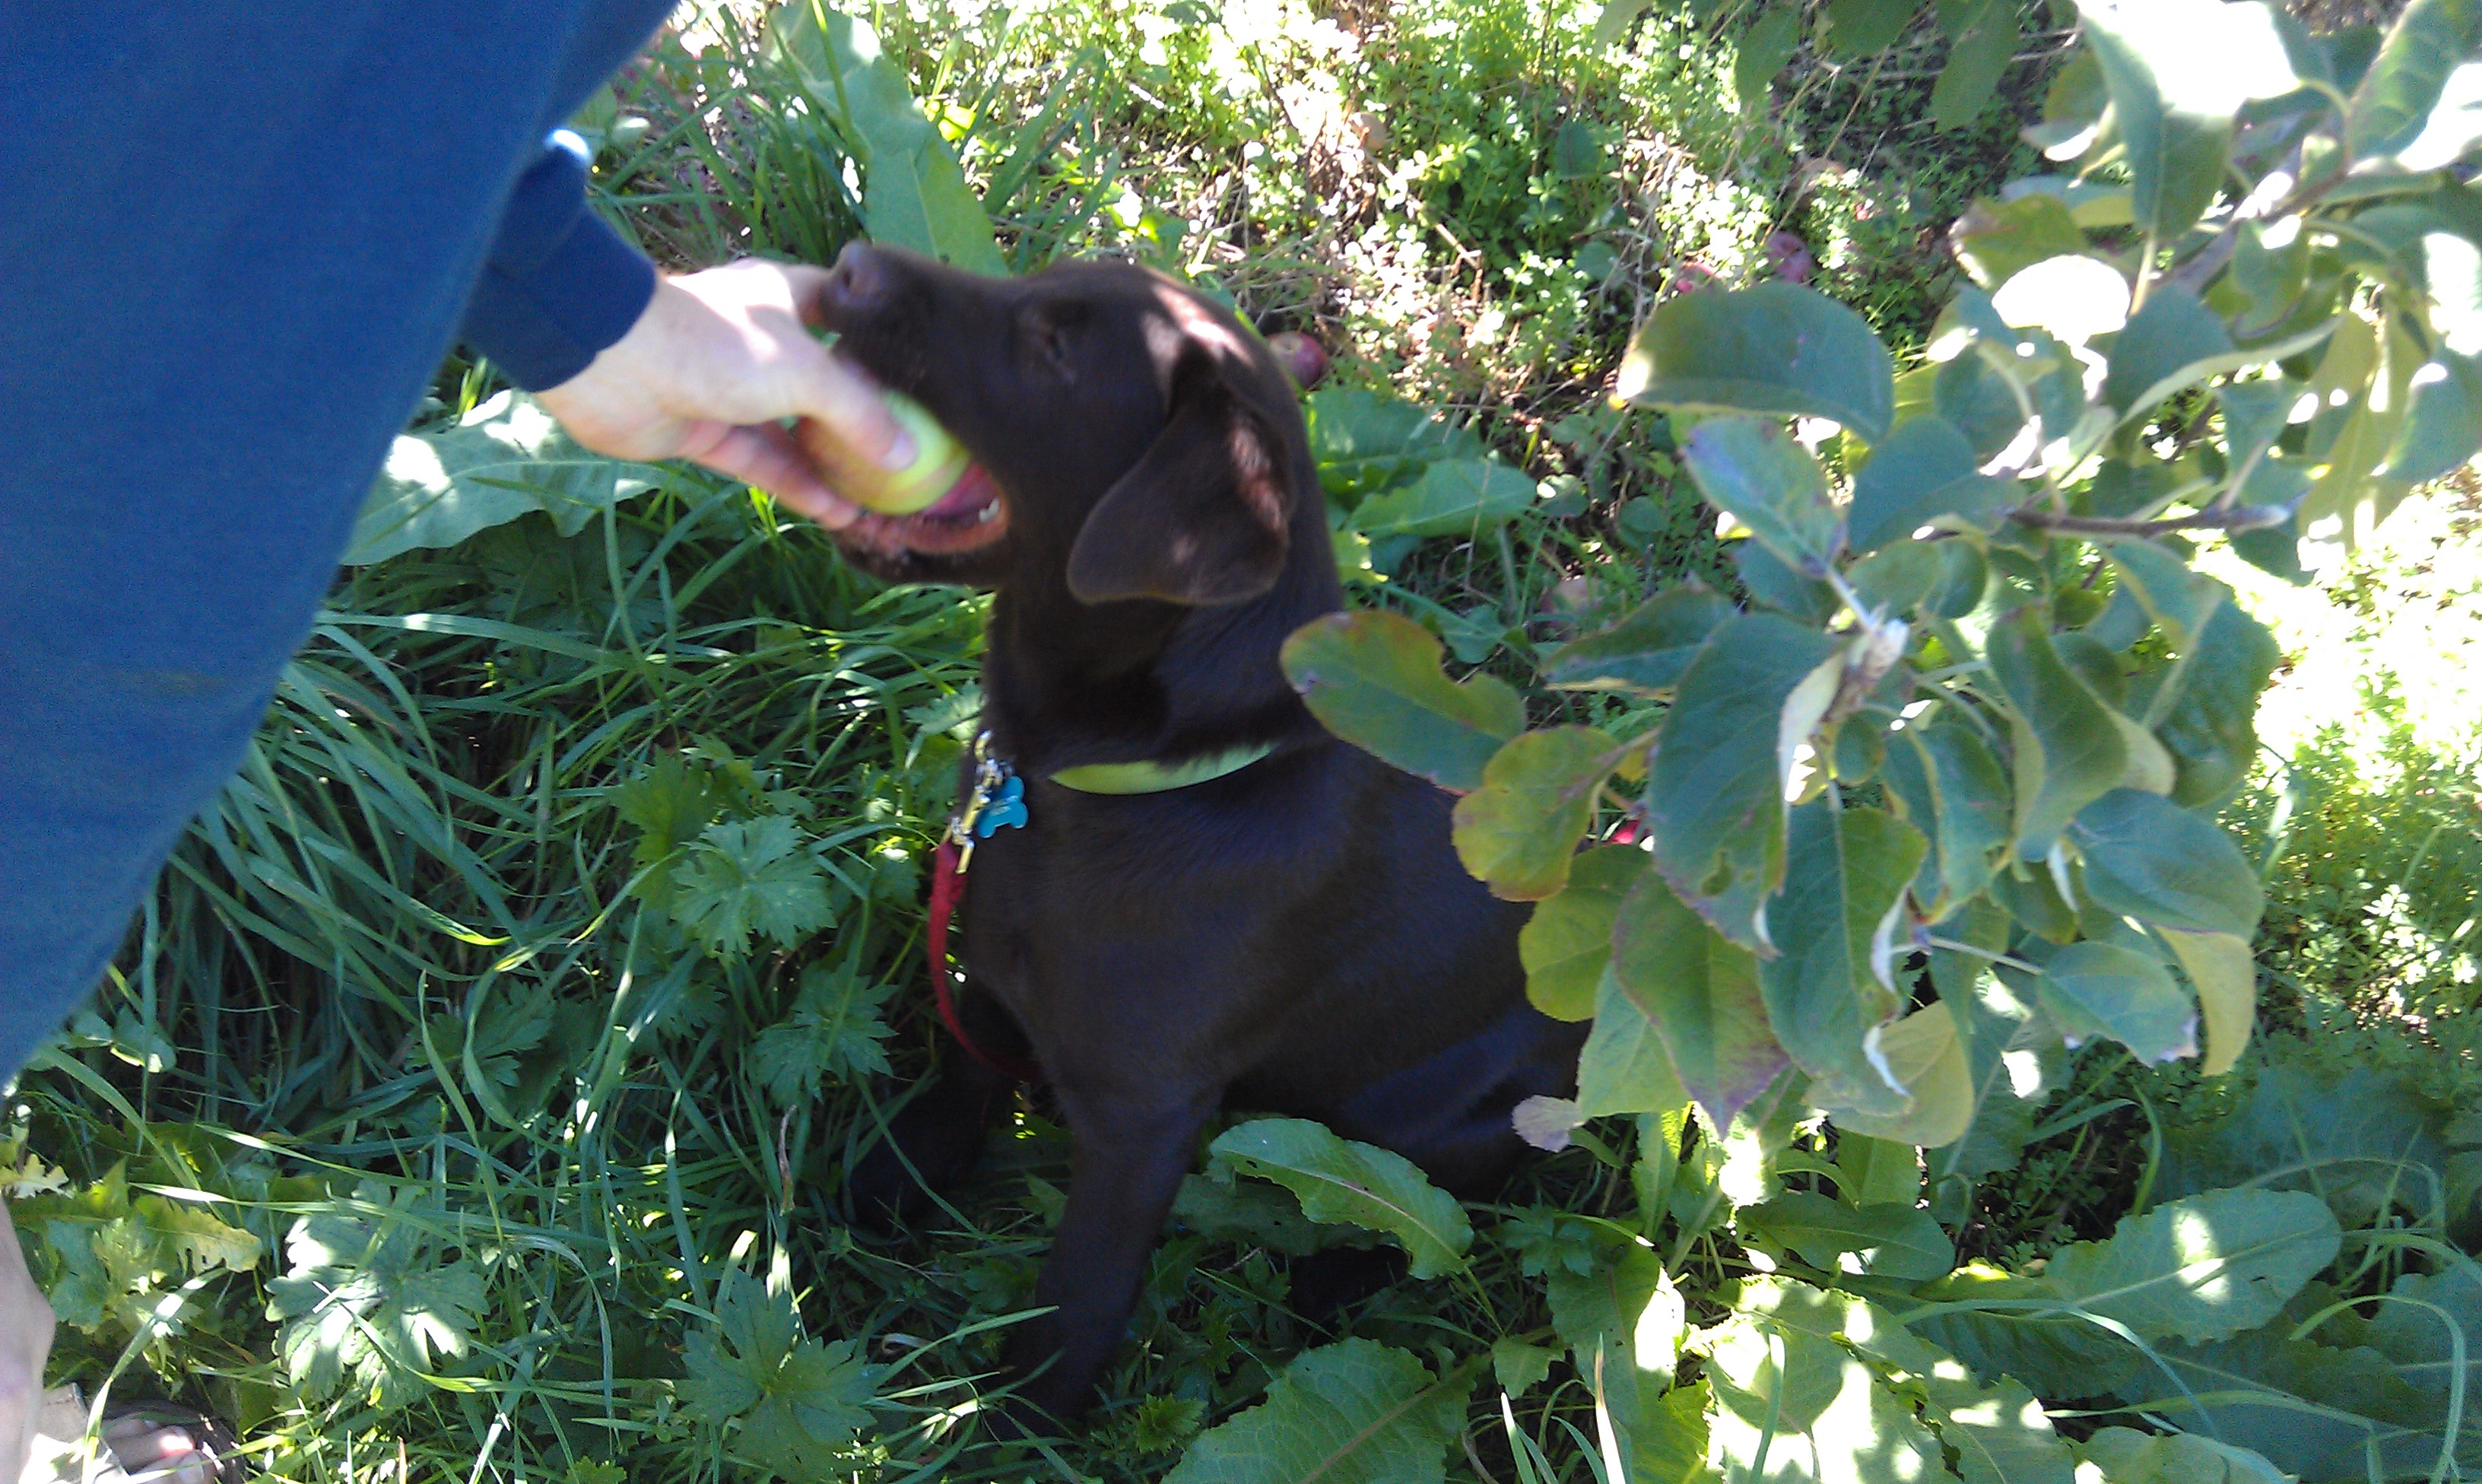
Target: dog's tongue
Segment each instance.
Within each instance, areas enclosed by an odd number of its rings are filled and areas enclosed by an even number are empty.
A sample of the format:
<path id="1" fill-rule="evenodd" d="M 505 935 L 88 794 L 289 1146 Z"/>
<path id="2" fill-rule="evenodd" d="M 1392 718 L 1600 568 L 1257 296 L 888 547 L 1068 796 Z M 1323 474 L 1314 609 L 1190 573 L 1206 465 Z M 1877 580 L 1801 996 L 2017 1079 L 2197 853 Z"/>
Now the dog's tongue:
<path id="1" fill-rule="evenodd" d="M 916 513 L 918 517 L 937 519 L 971 514 L 993 498 L 995 491 L 989 475 L 979 464 L 971 464 L 939 500 Z"/>

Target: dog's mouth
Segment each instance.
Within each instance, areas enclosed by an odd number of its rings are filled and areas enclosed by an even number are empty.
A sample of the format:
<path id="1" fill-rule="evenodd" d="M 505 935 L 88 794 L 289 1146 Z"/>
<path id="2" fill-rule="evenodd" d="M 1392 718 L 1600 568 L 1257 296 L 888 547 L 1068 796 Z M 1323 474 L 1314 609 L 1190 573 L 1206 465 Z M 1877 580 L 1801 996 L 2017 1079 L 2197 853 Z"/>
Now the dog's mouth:
<path id="1" fill-rule="evenodd" d="M 999 541 L 1009 528 L 1009 505 L 998 483 L 981 464 L 974 463 L 943 497 L 918 512 L 900 517 L 864 512 L 841 534 L 848 539 L 889 556 L 902 552 L 942 556 L 978 550 Z"/>

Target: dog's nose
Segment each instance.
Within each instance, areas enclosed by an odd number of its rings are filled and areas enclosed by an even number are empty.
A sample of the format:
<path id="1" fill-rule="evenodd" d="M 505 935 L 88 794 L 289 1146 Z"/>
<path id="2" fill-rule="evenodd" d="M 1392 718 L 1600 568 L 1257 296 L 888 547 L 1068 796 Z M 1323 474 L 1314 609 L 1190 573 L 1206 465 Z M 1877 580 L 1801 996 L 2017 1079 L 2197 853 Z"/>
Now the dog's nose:
<path id="1" fill-rule="evenodd" d="M 886 259 L 859 241 L 848 243 L 842 249 L 822 295 L 830 315 L 856 315 L 868 312 L 883 303 L 889 293 L 892 277 Z"/>

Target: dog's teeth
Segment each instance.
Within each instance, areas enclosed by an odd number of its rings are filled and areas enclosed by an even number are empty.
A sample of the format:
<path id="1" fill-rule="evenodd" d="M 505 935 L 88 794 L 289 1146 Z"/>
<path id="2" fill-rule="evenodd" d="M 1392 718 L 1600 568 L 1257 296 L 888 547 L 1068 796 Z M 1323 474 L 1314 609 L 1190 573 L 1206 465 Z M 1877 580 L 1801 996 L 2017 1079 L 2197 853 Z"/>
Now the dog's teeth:
<path id="1" fill-rule="evenodd" d="M 977 524 L 988 524 L 995 520 L 999 514 L 999 507 L 995 503 L 987 505 L 980 509 L 975 518 Z"/>

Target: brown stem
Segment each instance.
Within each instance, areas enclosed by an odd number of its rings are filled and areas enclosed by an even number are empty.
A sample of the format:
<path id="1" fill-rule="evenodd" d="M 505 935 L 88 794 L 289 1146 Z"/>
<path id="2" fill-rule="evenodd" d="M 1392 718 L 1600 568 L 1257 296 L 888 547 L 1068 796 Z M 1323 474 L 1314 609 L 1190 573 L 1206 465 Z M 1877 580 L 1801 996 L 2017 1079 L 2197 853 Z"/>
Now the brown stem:
<path id="1" fill-rule="evenodd" d="M 2145 536 L 2189 530 L 2209 529 L 2237 533 L 2275 527 L 2290 517 L 2290 509 L 2280 507 L 2253 506 L 2205 510 L 2184 516 L 2152 520 L 2068 515 L 2031 507 L 2012 510 L 2009 517 L 2024 526 L 2074 534 Z"/>

